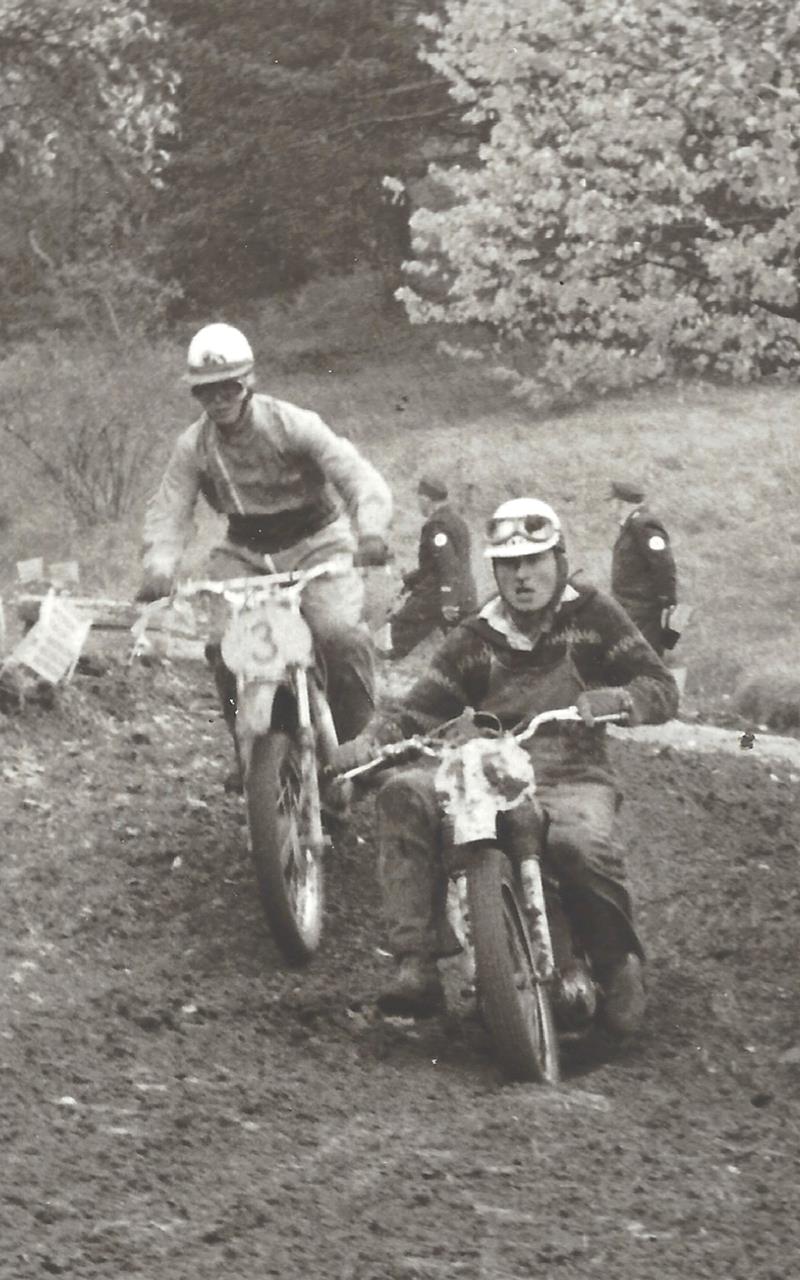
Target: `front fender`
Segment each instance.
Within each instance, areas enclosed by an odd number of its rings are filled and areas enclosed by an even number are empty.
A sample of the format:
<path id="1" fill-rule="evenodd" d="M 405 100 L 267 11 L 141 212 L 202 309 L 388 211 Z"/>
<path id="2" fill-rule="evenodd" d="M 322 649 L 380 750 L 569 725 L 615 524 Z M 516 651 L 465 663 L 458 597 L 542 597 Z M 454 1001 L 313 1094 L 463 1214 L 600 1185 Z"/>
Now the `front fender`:
<path id="1" fill-rule="evenodd" d="M 291 733 L 296 723 L 296 714 L 292 692 L 285 682 L 275 681 L 244 681 L 240 679 L 237 683 L 236 736 L 243 769 L 246 776 L 249 769 L 253 743 L 257 737 L 263 736 L 272 730 L 281 729 Z"/>

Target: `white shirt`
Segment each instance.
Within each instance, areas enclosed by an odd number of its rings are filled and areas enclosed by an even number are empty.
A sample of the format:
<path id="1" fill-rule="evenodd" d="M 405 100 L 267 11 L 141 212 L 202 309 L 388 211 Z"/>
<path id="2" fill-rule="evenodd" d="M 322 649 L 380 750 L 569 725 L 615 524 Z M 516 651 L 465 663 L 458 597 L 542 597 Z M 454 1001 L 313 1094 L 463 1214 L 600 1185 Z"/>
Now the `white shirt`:
<path id="1" fill-rule="evenodd" d="M 479 616 L 488 622 L 491 628 L 505 637 L 512 648 L 523 651 L 532 651 L 538 641 L 539 635 L 533 638 L 519 630 L 509 613 L 502 597 L 498 595 L 490 600 L 481 610 Z M 568 583 L 563 590 L 556 612 L 564 603 L 568 603 L 578 598 L 579 592 Z"/>

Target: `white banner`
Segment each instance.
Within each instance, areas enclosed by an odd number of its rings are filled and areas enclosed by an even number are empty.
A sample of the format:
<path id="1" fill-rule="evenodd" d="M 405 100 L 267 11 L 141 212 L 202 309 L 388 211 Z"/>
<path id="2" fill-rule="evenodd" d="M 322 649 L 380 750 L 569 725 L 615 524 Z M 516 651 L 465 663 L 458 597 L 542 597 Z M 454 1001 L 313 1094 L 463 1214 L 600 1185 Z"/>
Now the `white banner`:
<path id="1" fill-rule="evenodd" d="M 80 618 L 70 606 L 67 600 L 50 592 L 42 603 L 38 620 L 7 658 L 4 667 L 24 665 L 52 684 L 71 677 L 92 624 L 91 619 Z"/>
<path id="2" fill-rule="evenodd" d="M 16 564 L 18 579 L 21 584 L 26 584 L 37 581 L 42 581 L 45 576 L 43 557 L 39 557 L 31 559 L 19 561 Z"/>
<path id="3" fill-rule="evenodd" d="M 78 584 L 80 579 L 80 573 L 78 561 L 73 560 L 61 562 L 52 562 L 49 567 L 48 579 L 54 587 L 60 588 Z"/>

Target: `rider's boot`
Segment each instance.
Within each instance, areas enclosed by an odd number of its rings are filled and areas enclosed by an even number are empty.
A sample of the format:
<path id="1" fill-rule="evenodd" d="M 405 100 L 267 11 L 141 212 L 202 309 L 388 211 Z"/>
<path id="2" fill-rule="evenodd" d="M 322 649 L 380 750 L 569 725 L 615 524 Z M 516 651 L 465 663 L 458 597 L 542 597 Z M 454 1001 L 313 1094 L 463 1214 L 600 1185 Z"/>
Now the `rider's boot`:
<path id="1" fill-rule="evenodd" d="M 595 1015 L 597 1003 L 596 988 L 588 963 L 582 956 L 575 954 L 573 933 L 556 887 L 548 884 L 545 890 L 548 920 L 556 970 L 556 976 L 552 986 L 553 1010 L 558 1029 L 566 1033 L 578 1034 L 586 1029 Z"/>
<path id="2" fill-rule="evenodd" d="M 595 983 L 588 966 L 585 961 L 579 958 L 574 958 L 560 970 L 553 988 L 553 1011 L 558 1029 L 563 1032 L 577 1034 L 585 1031 L 594 1017 L 597 1007 L 597 996 Z"/>
<path id="3" fill-rule="evenodd" d="M 237 763 L 237 767 L 228 772 L 224 778 L 223 787 L 226 794 L 233 795 L 242 795 L 244 791 L 244 786 L 243 777 L 241 769 Z"/>
<path id="4" fill-rule="evenodd" d="M 620 1038 L 631 1036 L 639 1029 L 645 1012 L 647 1001 L 643 964 L 639 956 L 630 951 L 607 966 L 598 967 L 598 977 L 602 993 L 600 1012 L 602 1023 L 611 1034 Z"/>
<path id="5" fill-rule="evenodd" d="M 384 915 L 389 923 L 388 940 L 390 950 L 398 957 L 394 974 L 378 998 L 378 1007 L 390 1014 L 424 1017 L 438 1013 L 444 1006 L 443 988 L 435 959 L 444 941 L 447 953 L 454 953 L 459 946 L 455 937 L 444 938 L 446 917 L 447 877 L 438 848 L 441 832 L 440 808 L 430 771 L 412 768 L 397 773 L 386 782 L 377 796 L 376 809 L 378 832 L 378 873 L 383 899 Z"/>
<path id="6" fill-rule="evenodd" d="M 395 973 L 380 993 L 377 1002 L 381 1011 L 388 1015 L 423 1018 L 433 1016 L 442 1011 L 444 1004 L 444 992 L 436 961 L 430 956 L 419 953 L 409 953 L 397 959 Z"/>
<path id="7" fill-rule="evenodd" d="M 320 805 L 323 824 L 332 834 L 346 824 L 350 816 L 354 789 L 352 780 L 339 777 L 334 777 L 329 779 L 322 779 L 320 785 Z"/>

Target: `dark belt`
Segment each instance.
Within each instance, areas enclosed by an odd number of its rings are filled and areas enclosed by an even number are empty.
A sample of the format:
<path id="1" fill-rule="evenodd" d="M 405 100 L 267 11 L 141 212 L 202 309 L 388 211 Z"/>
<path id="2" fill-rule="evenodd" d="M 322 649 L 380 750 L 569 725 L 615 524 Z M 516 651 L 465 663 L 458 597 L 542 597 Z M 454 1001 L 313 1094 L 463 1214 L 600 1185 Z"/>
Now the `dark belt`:
<path id="1" fill-rule="evenodd" d="M 647 612 L 653 610 L 657 612 L 663 607 L 658 598 L 651 595 L 630 595 L 619 592 L 614 592 L 614 597 L 621 606 L 627 611 L 634 610 Z"/>
<path id="2" fill-rule="evenodd" d="M 272 554 L 286 549 L 319 532 L 339 514 L 333 502 L 329 500 L 276 512 L 250 515 L 232 514 L 228 516 L 228 538 L 231 543 L 262 554 Z"/>

